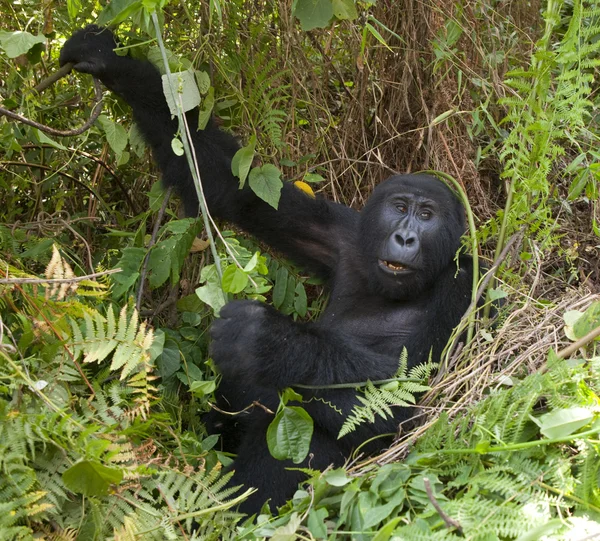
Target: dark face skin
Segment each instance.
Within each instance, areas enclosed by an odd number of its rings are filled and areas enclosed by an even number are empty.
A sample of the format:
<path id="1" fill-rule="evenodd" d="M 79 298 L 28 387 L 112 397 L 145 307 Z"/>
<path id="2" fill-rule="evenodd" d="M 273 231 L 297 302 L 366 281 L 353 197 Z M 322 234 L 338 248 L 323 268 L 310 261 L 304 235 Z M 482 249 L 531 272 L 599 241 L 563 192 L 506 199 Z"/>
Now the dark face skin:
<path id="1" fill-rule="evenodd" d="M 428 175 L 397 176 L 390 178 L 375 189 L 361 215 L 360 230 L 360 239 L 365 255 L 369 283 L 372 290 L 389 298 L 400 300 L 415 298 L 430 287 L 442 271 L 451 264 L 460 245 L 460 235 L 465 231 L 464 210 L 456 195 L 441 181 Z"/>

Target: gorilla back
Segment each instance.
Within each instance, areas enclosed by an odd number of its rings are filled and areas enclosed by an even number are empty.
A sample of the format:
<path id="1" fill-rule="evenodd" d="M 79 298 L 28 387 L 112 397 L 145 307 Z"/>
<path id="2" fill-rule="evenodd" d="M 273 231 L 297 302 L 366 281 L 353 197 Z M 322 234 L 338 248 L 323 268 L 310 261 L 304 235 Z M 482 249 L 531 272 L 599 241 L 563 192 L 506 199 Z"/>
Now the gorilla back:
<path id="1" fill-rule="evenodd" d="M 402 349 L 406 346 L 411 367 L 427 360 L 431 351 L 436 359 L 470 302 L 472 265 L 469 257 L 455 258 L 465 226 L 463 206 L 451 190 L 435 178 L 422 175 L 395 175 L 377 187 L 361 213 L 323 198 L 311 198 L 287 182 L 284 186 L 277 211 L 261 200 L 247 186 L 240 190 L 231 170 L 231 159 L 239 147 L 234 137 L 220 130 L 212 120 L 205 129 L 192 134 L 207 205 L 213 216 L 235 223 L 327 282 L 331 300 L 317 323 L 296 322 L 266 304 L 250 301 L 229 302 L 211 328 L 211 355 L 224 377 L 218 394 L 221 408 L 237 412 L 256 400 L 274 409 L 277 405 L 277 391 L 295 384 L 322 385 L 384 379 L 394 375 Z M 162 171 L 164 183 L 177 189 L 189 216 L 197 213 L 196 193 L 185 159 L 172 153 L 171 142 L 178 128 L 166 104 L 158 71 L 151 64 L 114 54 L 115 39 L 108 30 L 91 26 L 74 34 L 61 51 L 60 63 L 73 62 L 76 70 L 94 75 L 132 107 L 134 118 L 150 146 Z M 212 415 L 230 450 L 236 452 L 233 483 L 257 487 L 258 491 L 240 506 L 243 511 L 256 512 L 267 499 L 279 506 L 293 494 L 303 474 L 285 469 L 293 464 L 271 458 L 266 445 L 266 428 L 273 418 L 257 407 L 250 413 L 233 419 Z M 359 444 L 375 436 L 396 431 L 398 422 L 411 414 L 406 408 L 397 408 L 396 419 L 379 419 L 338 440 L 337 435 L 345 417 L 358 401 L 351 389 L 321 391 L 320 398 L 303 404 L 315 422 L 309 457 L 302 466 L 318 468 L 341 464 Z M 376 451 L 388 443 L 377 438 L 369 450 Z M 190 127 L 195 125 L 198 111 L 187 112 Z M 322 402 L 330 402 L 345 414 L 341 414 Z"/>

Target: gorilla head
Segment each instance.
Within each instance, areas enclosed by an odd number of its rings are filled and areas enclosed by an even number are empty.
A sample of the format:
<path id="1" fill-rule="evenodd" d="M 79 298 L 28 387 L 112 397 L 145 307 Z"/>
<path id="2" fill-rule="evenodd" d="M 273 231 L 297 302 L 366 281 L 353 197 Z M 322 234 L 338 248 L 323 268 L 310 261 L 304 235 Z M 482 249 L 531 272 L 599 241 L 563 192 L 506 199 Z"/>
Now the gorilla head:
<path id="1" fill-rule="evenodd" d="M 394 300 L 414 299 L 432 286 L 439 275 L 452 261 L 460 245 L 460 238 L 465 230 L 464 208 L 457 196 L 441 181 L 429 175 L 395 175 L 376 187 L 361 214 L 360 225 L 360 241 L 365 259 L 365 265 L 371 290 Z"/>

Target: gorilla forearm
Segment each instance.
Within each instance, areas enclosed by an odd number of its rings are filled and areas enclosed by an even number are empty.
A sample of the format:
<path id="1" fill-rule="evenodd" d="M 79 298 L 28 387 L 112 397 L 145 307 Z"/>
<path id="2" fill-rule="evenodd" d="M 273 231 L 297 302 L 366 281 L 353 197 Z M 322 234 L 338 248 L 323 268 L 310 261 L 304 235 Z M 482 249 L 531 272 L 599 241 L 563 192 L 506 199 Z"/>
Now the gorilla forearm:
<path id="1" fill-rule="evenodd" d="M 351 383 L 390 377 L 397 369 L 397 360 L 356 346 L 351 340 L 317 324 L 298 323 L 262 303 L 247 301 L 234 301 L 221 310 L 221 318 L 214 323 L 211 330 L 212 342 L 212 355 L 226 377 L 240 381 L 247 381 L 277 390 L 297 384 L 310 385 L 329 385 L 341 383 Z"/>

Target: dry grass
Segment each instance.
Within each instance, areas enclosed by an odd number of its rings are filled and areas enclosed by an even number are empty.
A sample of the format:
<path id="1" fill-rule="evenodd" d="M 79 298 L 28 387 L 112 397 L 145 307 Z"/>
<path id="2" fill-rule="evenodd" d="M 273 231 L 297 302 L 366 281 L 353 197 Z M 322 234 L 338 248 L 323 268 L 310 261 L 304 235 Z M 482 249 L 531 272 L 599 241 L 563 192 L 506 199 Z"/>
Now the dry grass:
<path id="1" fill-rule="evenodd" d="M 565 336 L 563 314 L 570 310 L 584 311 L 592 302 L 600 300 L 600 295 L 584 290 L 570 290 L 551 305 L 538 303 L 528 294 L 513 292 L 511 305 L 503 310 L 503 322 L 495 331 L 491 341 L 479 333 L 468 347 L 461 350 L 459 355 L 454 359 L 450 371 L 443 374 L 420 403 L 416 417 L 420 418 L 417 426 L 401 434 L 394 444 L 378 456 L 357 464 L 354 469 L 361 471 L 373 464 L 381 465 L 404 458 L 417 439 L 425 433 L 437 420 L 442 412 L 446 412 L 450 418 L 465 412 L 470 405 L 478 401 L 492 389 L 506 384 L 507 378 L 512 376 L 523 377 L 538 370 L 544 370 L 549 350 L 557 352 L 573 343 Z M 414 417 L 410 422 L 414 425 Z"/>

